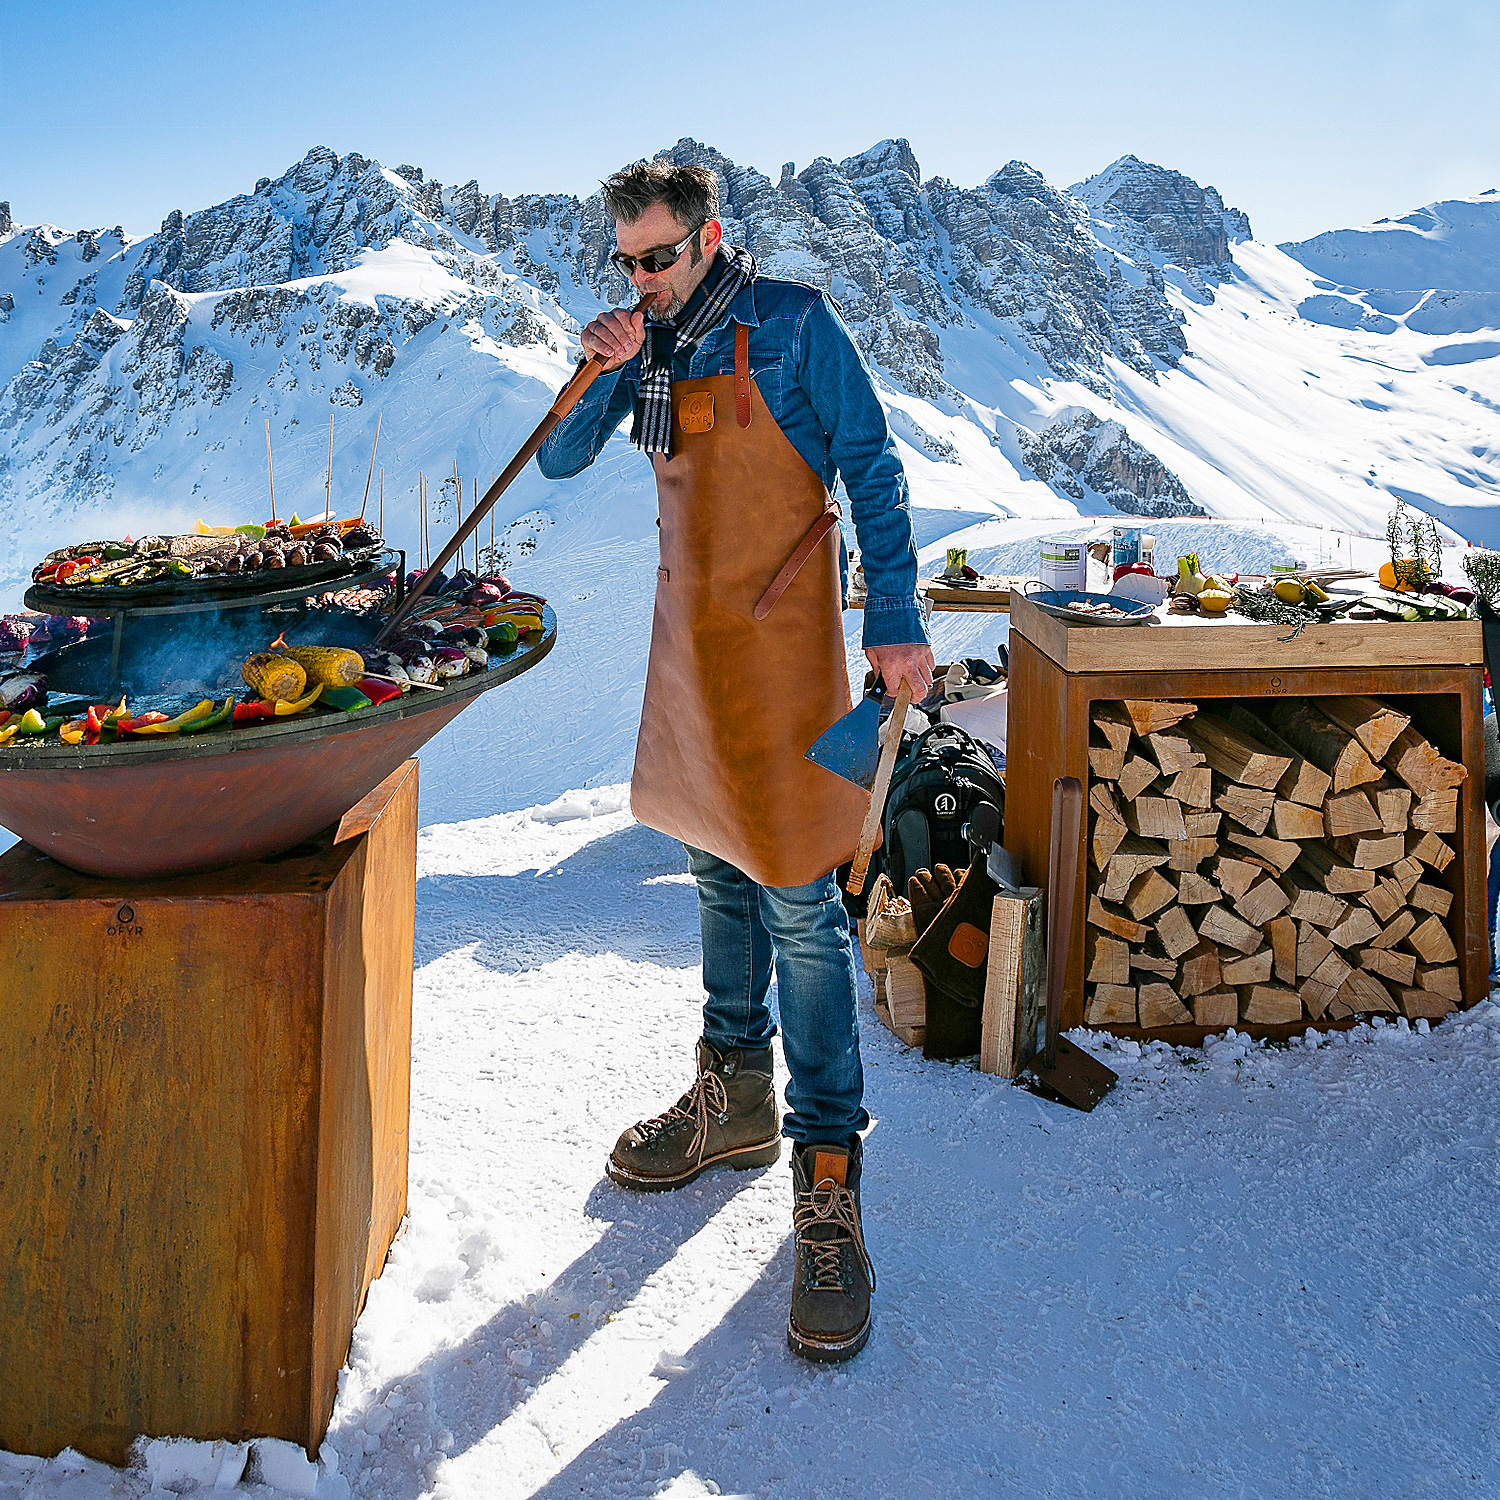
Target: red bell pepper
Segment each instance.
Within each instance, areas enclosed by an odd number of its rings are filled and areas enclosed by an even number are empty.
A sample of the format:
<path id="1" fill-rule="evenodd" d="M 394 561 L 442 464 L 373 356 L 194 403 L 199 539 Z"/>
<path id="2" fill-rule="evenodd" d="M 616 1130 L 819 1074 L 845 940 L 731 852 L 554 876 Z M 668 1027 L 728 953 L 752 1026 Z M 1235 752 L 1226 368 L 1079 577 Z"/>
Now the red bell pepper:
<path id="1" fill-rule="evenodd" d="M 250 724 L 273 718 L 275 714 L 274 704 L 268 701 L 258 700 L 236 704 L 232 712 L 232 724 L 237 725 Z"/>
<path id="2" fill-rule="evenodd" d="M 382 703 L 401 696 L 401 690 L 396 684 L 365 678 L 355 684 L 356 690 L 370 700 L 371 704 L 377 706 Z"/>
<path id="3" fill-rule="evenodd" d="M 157 711 L 148 711 L 139 715 L 118 720 L 116 726 L 121 733 L 128 733 L 151 724 L 164 723 L 170 718 L 167 714 Z"/>

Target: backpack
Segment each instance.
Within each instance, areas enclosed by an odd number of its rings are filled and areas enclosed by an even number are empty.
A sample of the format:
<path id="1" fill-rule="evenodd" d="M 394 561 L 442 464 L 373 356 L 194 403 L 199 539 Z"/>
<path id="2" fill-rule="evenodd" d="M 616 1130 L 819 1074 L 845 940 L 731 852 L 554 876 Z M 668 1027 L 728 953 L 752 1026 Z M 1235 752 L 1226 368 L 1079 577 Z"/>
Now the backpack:
<path id="1" fill-rule="evenodd" d="M 897 893 L 905 895 L 908 877 L 918 870 L 945 863 L 957 873 L 968 867 L 974 854 L 966 830 L 977 808 L 986 803 L 993 807 L 1003 828 L 1005 789 L 993 761 L 980 742 L 956 724 L 939 723 L 904 743 L 892 777 L 882 821 L 883 844 L 877 854 Z"/>

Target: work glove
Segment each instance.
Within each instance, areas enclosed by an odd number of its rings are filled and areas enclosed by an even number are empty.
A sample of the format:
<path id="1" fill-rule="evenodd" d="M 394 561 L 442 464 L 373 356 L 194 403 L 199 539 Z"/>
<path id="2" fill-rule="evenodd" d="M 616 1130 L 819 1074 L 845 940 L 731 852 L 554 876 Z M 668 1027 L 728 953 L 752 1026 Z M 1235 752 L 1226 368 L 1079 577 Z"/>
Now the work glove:
<path id="1" fill-rule="evenodd" d="M 908 879 L 907 891 L 917 933 L 919 937 L 957 889 L 963 877 L 956 877 L 951 868 L 939 863 L 933 870 L 920 869 Z"/>

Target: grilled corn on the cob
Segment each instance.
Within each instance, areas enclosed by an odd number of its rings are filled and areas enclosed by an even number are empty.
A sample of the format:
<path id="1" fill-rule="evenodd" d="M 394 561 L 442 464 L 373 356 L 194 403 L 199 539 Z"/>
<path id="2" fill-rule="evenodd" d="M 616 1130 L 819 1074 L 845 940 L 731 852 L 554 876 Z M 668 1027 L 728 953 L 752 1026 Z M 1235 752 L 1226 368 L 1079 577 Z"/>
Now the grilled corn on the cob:
<path id="1" fill-rule="evenodd" d="M 286 656 L 304 668 L 307 684 L 333 687 L 352 686 L 365 676 L 365 665 L 360 655 L 351 649 L 343 648 L 293 646 L 286 649 Z"/>
<path id="2" fill-rule="evenodd" d="M 301 696 L 306 685 L 307 675 L 302 665 L 288 655 L 278 652 L 258 652 L 249 657 L 242 667 L 242 679 L 266 701 L 293 701 Z"/>

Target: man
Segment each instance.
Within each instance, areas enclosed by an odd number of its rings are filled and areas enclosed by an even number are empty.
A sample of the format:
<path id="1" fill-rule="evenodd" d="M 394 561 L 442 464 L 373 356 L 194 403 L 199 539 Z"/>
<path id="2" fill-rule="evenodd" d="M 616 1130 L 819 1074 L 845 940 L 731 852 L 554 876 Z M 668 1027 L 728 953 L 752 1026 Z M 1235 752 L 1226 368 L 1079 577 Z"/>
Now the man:
<path id="1" fill-rule="evenodd" d="M 640 821 L 682 839 L 698 887 L 706 1000 L 695 1082 L 674 1106 L 623 1133 L 606 1168 L 617 1184 L 646 1191 L 679 1188 L 713 1166 L 766 1166 L 780 1155 L 768 998 L 774 960 L 789 1081 L 784 1132 L 793 1142 L 795 1268 L 788 1338 L 794 1351 L 823 1361 L 852 1357 L 868 1338 L 874 1272 L 863 1242 L 859 1193 L 864 1113 L 850 931 L 833 870 L 852 853 L 867 796 L 803 757 L 813 740 L 850 707 L 841 622 L 840 545 L 830 490 L 843 477 L 869 588 L 863 623 L 866 654 L 892 692 L 904 677 L 919 701 L 930 688 L 934 663 L 915 598 L 916 559 L 904 475 L 867 367 L 829 298 L 807 286 L 758 276 L 752 256 L 724 244 L 713 172 L 658 160 L 625 168 L 604 184 L 604 204 L 616 223 L 616 262 L 648 304 L 642 312 L 606 312 L 581 332 L 582 348 L 605 369 L 538 455 L 548 477 L 572 477 L 593 461 L 626 415 L 657 474 L 662 552 L 646 690 L 631 802 Z"/>

